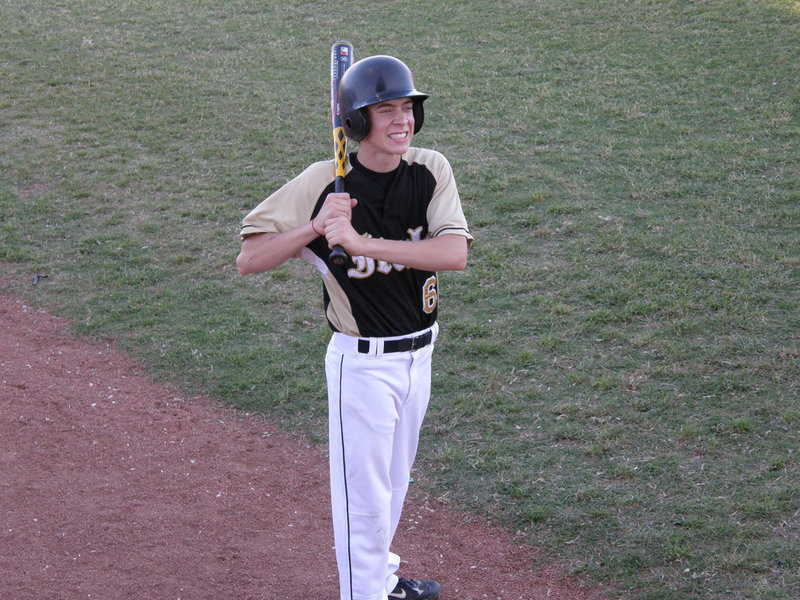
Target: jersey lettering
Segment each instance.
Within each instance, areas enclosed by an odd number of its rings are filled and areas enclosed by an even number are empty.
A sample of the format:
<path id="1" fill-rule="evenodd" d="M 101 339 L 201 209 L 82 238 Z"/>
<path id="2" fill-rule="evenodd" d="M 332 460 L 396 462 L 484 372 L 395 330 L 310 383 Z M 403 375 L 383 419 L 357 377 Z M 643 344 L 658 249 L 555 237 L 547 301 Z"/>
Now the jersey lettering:
<path id="1" fill-rule="evenodd" d="M 352 260 L 355 266 L 352 268 L 348 269 L 348 277 L 352 279 L 365 279 L 370 277 L 377 272 L 384 275 L 389 275 L 393 269 L 399 272 L 405 270 L 405 266 L 397 263 L 391 263 L 381 260 L 377 261 L 373 258 L 361 256 L 353 256 Z M 423 228 L 421 226 L 414 229 L 408 229 L 409 241 L 420 241 Z"/>
<path id="2" fill-rule="evenodd" d="M 377 271 L 382 274 L 387 275 L 391 272 L 392 269 L 395 265 L 390 264 L 385 261 L 378 261 Z M 402 271 L 402 266 L 401 269 L 397 269 Z"/>
<path id="3" fill-rule="evenodd" d="M 373 258 L 361 256 L 354 256 L 352 259 L 355 267 L 348 269 L 348 277 L 352 279 L 365 279 L 370 277 L 377 272 L 384 275 L 389 275 L 393 269 L 401 272 L 406 268 L 402 265 L 389 263 L 383 260 L 377 261 Z"/>
<path id="4" fill-rule="evenodd" d="M 407 232 L 411 241 L 420 241 L 423 229 L 421 226 L 414 229 L 408 229 Z"/>

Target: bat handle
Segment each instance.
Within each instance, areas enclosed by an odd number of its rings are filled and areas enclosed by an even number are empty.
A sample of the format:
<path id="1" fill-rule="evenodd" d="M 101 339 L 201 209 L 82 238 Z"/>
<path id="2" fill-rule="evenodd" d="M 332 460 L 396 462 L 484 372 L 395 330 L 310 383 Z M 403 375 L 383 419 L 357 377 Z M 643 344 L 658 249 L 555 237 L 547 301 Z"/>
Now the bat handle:
<path id="1" fill-rule="evenodd" d="M 349 258 L 346 252 L 342 246 L 337 244 L 331 250 L 329 258 L 331 263 L 336 266 L 339 267 L 343 266 Z M 335 193 L 342 193 L 344 190 L 344 184 L 343 177 L 337 176 L 335 179 L 334 189 Z"/>

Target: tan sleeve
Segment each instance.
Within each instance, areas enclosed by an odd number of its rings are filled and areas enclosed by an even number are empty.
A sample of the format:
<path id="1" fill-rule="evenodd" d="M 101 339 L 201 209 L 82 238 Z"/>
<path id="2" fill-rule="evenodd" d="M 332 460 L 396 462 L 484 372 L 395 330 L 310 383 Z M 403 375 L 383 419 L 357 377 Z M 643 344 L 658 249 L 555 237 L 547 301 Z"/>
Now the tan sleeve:
<path id="1" fill-rule="evenodd" d="M 334 180 L 334 165 L 332 160 L 314 163 L 296 177 L 269 196 L 251 211 L 243 220 L 240 234 L 241 240 L 256 233 L 280 233 L 291 230 L 308 222 L 323 191 Z"/>
<path id="2" fill-rule="evenodd" d="M 433 197 L 428 207 L 427 212 L 429 235 L 433 237 L 448 234 L 463 235 L 471 246 L 473 238 L 469 231 L 468 225 L 461 205 L 460 198 L 451 165 L 445 157 L 437 151 L 425 149 L 416 149 L 416 153 L 412 160 L 426 165 L 437 181 Z"/>

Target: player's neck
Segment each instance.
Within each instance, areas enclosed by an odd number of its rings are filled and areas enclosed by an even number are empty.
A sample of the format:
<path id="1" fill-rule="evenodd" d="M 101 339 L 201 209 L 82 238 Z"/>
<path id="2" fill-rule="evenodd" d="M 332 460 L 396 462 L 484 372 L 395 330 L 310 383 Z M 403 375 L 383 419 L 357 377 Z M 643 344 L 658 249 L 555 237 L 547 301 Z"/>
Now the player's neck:
<path id="1" fill-rule="evenodd" d="M 375 151 L 368 146 L 362 145 L 357 154 L 357 158 L 360 164 L 370 170 L 379 173 L 386 173 L 395 170 L 399 165 L 401 161 L 402 155 L 385 152 Z"/>

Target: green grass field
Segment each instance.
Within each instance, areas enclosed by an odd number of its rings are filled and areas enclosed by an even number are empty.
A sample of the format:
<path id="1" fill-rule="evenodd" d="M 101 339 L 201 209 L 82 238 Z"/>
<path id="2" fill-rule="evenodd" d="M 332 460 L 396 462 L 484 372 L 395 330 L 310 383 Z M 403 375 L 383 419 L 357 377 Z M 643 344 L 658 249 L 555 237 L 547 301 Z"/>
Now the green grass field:
<path id="1" fill-rule="evenodd" d="M 330 157 L 328 52 L 341 37 L 355 44 L 356 58 L 379 53 L 397 54 L 414 70 L 419 88 L 432 94 L 417 144 L 438 149 L 451 159 L 476 242 L 466 272 L 442 274 L 441 337 L 435 365 L 434 395 L 415 476 L 416 490 L 520 532 L 545 558 L 598 585 L 613 585 L 610 597 L 642 600 L 693 599 L 789 600 L 800 597 L 800 454 L 800 3 L 793 0 L 596 0 L 508 2 L 374 2 L 36 1 L 0 4 L 4 32 L 0 40 L 0 256 L 3 290 L 72 319 L 79 334 L 112 339 L 142 359 L 155 378 L 271 418 L 324 444 L 325 400 L 322 361 L 328 334 L 321 310 L 321 284 L 311 266 L 295 261 L 267 275 L 241 278 L 234 269 L 240 220 L 250 208 L 312 161 Z"/>

